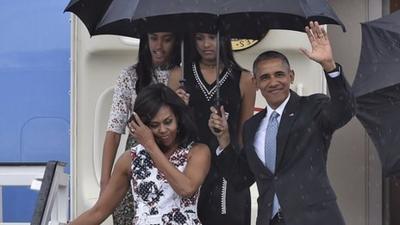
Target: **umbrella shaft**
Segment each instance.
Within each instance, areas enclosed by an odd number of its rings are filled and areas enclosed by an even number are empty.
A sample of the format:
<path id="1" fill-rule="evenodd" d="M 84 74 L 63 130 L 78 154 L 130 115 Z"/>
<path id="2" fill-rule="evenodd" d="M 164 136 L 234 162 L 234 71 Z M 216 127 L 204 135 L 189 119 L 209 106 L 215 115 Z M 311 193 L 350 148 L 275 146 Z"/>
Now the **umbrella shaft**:
<path id="1" fill-rule="evenodd" d="M 219 108 L 220 102 L 220 90 L 219 77 L 220 55 L 220 34 L 218 30 L 216 40 L 216 53 L 217 51 L 216 58 L 216 92 L 216 104 Z"/>
<path id="2" fill-rule="evenodd" d="M 182 73 L 181 74 L 181 78 L 179 82 L 180 82 L 180 87 L 183 87 L 185 82 L 185 80 L 184 75 L 185 71 L 184 67 L 185 69 L 184 53 L 184 40 L 182 40 L 181 45 L 181 69 Z"/>

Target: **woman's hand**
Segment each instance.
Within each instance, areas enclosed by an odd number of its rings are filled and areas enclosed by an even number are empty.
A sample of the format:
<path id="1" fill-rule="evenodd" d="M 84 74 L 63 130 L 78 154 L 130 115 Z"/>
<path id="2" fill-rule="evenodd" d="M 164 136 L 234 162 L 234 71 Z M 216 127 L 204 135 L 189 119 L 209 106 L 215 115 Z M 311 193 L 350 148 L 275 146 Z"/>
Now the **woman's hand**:
<path id="1" fill-rule="evenodd" d="M 180 87 L 175 91 L 176 93 L 185 103 L 187 105 L 189 104 L 190 96 L 190 94 L 185 91 L 182 87 Z"/>
<path id="2" fill-rule="evenodd" d="M 133 111 L 133 116 L 134 118 L 128 125 L 129 130 L 134 139 L 140 144 L 144 146 L 144 147 L 148 152 L 155 145 L 157 145 L 153 134 L 149 127 L 144 124 L 141 120 L 139 116 L 134 112 Z"/>

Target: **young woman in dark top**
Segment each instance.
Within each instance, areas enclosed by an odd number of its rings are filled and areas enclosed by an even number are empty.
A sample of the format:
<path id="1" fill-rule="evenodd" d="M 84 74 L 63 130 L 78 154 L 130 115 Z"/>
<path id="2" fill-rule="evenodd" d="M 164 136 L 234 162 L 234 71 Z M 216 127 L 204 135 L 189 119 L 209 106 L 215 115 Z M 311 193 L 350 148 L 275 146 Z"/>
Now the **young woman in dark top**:
<path id="1" fill-rule="evenodd" d="M 219 75 L 220 97 L 219 101 L 228 115 L 228 122 L 231 136 L 238 146 L 242 144 L 241 135 L 242 127 L 244 122 L 253 115 L 255 100 L 255 86 L 251 74 L 240 67 L 234 59 L 230 39 L 225 37 L 220 38 L 220 50 L 216 50 L 216 35 L 209 33 L 194 33 L 186 43 L 189 55 L 186 59 L 184 75 L 184 88 L 180 88 L 180 75 L 171 76 L 169 82 L 169 86 L 175 89 L 178 94 L 185 100 L 192 109 L 199 132 L 200 142 L 207 144 L 212 152 L 212 158 L 211 167 L 207 177 L 202 186 L 200 196 L 198 207 L 199 217 L 202 223 L 206 225 L 246 225 L 250 224 L 250 194 L 249 189 L 238 191 L 224 179 L 218 170 L 218 166 L 215 160 L 216 155 L 215 151 L 218 146 L 217 140 L 208 128 L 208 122 L 210 115 L 210 107 L 215 105 L 217 88 L 216 57 L 219 51 L 220 56 Z"/>

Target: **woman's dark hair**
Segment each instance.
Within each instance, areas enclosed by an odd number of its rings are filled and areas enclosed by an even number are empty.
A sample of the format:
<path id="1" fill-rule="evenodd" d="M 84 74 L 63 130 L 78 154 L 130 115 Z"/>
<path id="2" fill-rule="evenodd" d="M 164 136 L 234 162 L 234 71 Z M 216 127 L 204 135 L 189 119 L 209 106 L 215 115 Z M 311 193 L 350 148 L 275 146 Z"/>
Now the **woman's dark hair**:
<path id="1" fill-rule="evenodd" d="M 153 66 L 152 59 L 150 51 L 149 46 L 148 34 L 143 34 L 140 38 L 139 48 L 138 53 L 138 61 L 136 67 L 136 72 L 138 80 L 137 80 L 135 89 L 138 94 L 143 88 L 147 86 L 151 83 L 153 74 L 152 73 Z M 173 46 L 170 64 L 171 67 L 179 66 L 181 60 L 180 57 L 180 44 L 181 40 L 178 35 L 174 34 L 175 41 Z"/>
<path id="2" fill-rule="evenodd" d="M 198 141 L 197 130 L 196 126 L 189 108 L 179 96 L 171 89 L 163 84 L 159 83 L 160 84 L 153 84 L 146 87 L 139 93 L 135 101 L 134 110 L 138 115 L 144 124 L 148 125 L 158 112 L 162 106 L 169 106 L 173 112 L 177 120 L 177 142 L 179 146 L 183 147 L 187 145 L 193 141 Z"/>
<path id="3" fill-rule="evenodd" d="M 236 61 L 234 58 L 233 53 L 231 42 L 231 38 L 230 38 L 226 36 L 221 36 L 220 34 L 220 47 L 219 52 L 220 56 L 220 60 L 225 66 L 230 65 L 232 65 L 234 69 L 243 70 L 244 70 Z M 190 69 L 191 68 L 190 63 L 194 62 L 198 63 L 200 61 L 201 57 L 196 48 L 196 42 L 195 38 L 196 32 L 185 37 L 185 51 L 188 55 L 187 60 L 185 65 L 188 65 L 184 68 Z"/>

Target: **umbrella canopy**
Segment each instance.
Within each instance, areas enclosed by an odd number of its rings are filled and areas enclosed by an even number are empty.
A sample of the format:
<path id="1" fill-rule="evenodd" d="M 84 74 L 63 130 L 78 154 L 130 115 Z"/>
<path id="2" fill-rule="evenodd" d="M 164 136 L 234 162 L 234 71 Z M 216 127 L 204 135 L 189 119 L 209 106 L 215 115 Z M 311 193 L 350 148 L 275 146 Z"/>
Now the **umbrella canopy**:
<path id="1" fill-rule="evenodd" d="M 122 0 L 71 0 L 65 10 L 73 13 L 78 16 L 85 25 L 91 35 L 111 34 L 139 38 L 141 34 L 149 32 L 187 32 L 196 30 L 207 32 L 216 30 L 211 25 L 217 25 L 217 0 Z"/>
<path id="2" fill-rule="evenodd" d="M 360 96 L 395 84 L 400 83 L 400 76 L 398 72 L 400 69 L 400 11 L 398 11 L 389 15 L 373 21 L 367 22 L 362 24 L 362 44 L 359 64 L 356 76 L 353 85 L 353 91 L 356 96 Z"/>
<path id="3" fill-rule="evenodd" d="M 353 91 L 356 97 L 357 107 L 356 115 L 368 133 L 377 149 L 385 176 L 400 174 L 400 132 L 397 131 L 400 127 L 400 11 L 373 21 L 362 24 L 362 46 L 359 65 L 355 79 L 353 83 Z"/>
<path id="4" fill-rule="evenodd" d="M 396 84 L 367 94 L 356 98 L 357 106 L 356 116 L 360 121 L 366 130 L 377 150 L 381 161 L 384 176 L 399 175 L 400 173 L 400 134 L 399 130 L 400 126 L 400 84 Z"/>
<path id="5" fill-rule="evenodd" d="M 246 38 L 257 39 L 261 37 L 270 29 L 283 29 L 304 32 L 304 28 L 308 25 L 310 21 L 317 21 L 321 24 L 333 24 L 340 25 L 345 32 L 345 27 L 329 4 L 326 0 L 253 0 L 249 1 L 237 0 L 232 0 L 222 3 L 219 11 L 220 19 L 219 29 L 222 34 L 237 38 Z"/>
<path id="6" fill-rule="evenodd" d="M 282 29 L 304 31 L 304 27 L 312 20 L 317 21 L 321 24 L 339 24 L 345 30 L 344 26 L 326 0 L 254 0 L 250 1 L 236 0 L 71 0 L 65 10 L 76 14 L 86 26 L 91 35 L 112 34 L 133 37 L 139 37 L 140 33 L 152 31 L 189 32 L 205 32 L 214 33 L 219 32 L 230 37 L 259 39 L 270 29 Z"/>

